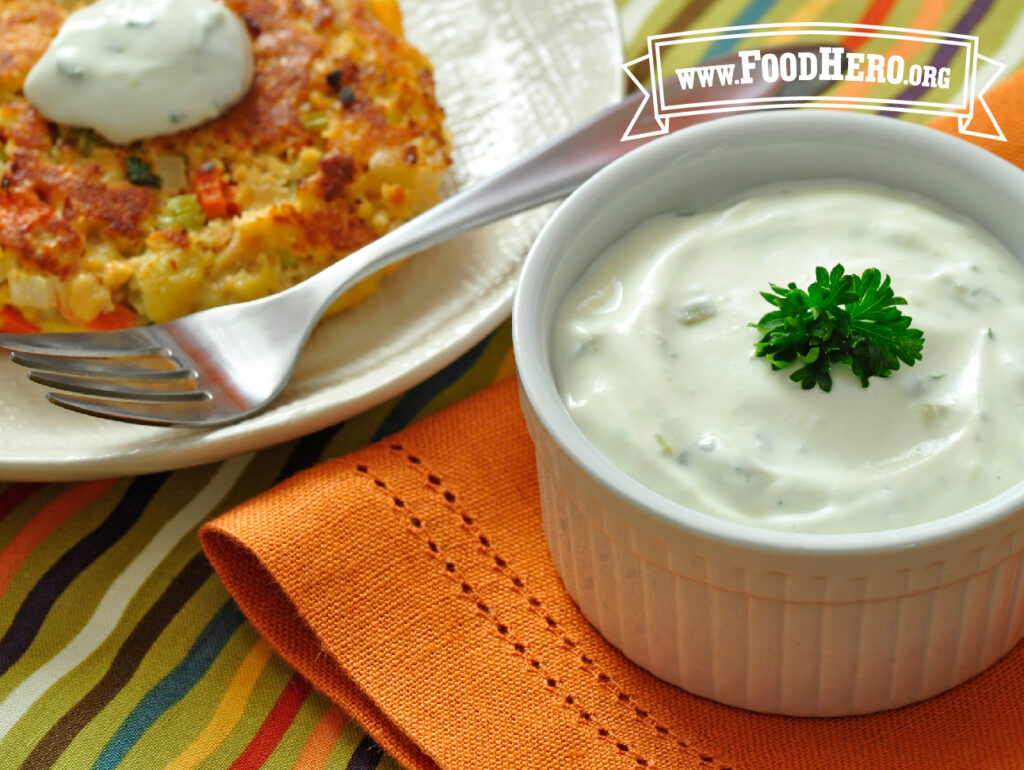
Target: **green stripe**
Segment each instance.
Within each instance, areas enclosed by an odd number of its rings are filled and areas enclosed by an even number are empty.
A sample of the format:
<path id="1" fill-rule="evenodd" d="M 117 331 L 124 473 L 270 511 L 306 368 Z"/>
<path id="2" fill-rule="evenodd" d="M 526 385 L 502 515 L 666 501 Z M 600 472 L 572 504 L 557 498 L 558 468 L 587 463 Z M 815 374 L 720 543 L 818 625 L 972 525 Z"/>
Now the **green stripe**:
<path id="1" fill-rule="evenodd" d="M 67 636 L 60 629 L 84 627 L 95 611 L 99 601 L 125 567 L 152 539 L 165 522 L 189 502 L 197 489 L 201 489 L 216 471 L 218 466 L 210 465 L 174 474 L 161 486 L 133 526 L 97 559 L 78 575 L 59 596 L 48 613 L 37 638 L 22 657 L 11 669 L 18 672 L 12 675 L 20 681 L 47 661 L 63 646 Z M 90 506 L 88 517 L 81 515 L 71 518 L 94 521 L 97 527 L 103 520 L 96 514 L 108 506 Z M 45 549 L 55 548 L 63 538 L 63 526 L 45 544 Z M 119 501 L 129 486 L 119 484 L 117 491 Z M 53 646 L 40 644 L 39 639 L 56 641 Z M 76 543 L 86 534 L 78 530 Z"/>
<path id="2" fill-rule="evenodd" d="M 705 19 L 710 15 L 710 10 L 705 10 L 697 14 L 683 30 L 676 22 L 677 17 L 687 4 L 686 2 L 662 2 L 648 15 L 643 27 L 634 38 L 626 42 L 625 49 L 625 60 L 629 61 L 643 55 L 647 52 L 647 37 L 651 35 L 707 28 L 711 25 L 705 23 Z M 729 0 L 713 0 L 708 5 L 727 6 L 731 4 Z"/>
<path id="3" fill-rule="evenodd" d="M 93 764 L 101 751 L 132 711 L 151 689 L 181 661 L 194 643 L 200 630 L 205 627 L 217 611 L 230 597 L 219 580 L 208 580 L 175 617 L 153 645 L 129 683 L 125 685 L 105 709 L 83 729 L 69 747 L 56 767 L 71 770 L 80 770 Z M 78 679 L 76 670 L 69 679 Z"/>
<path id="4" fill-rule="evenodd" d="M 738 14 L 730 20 L 728 26 L 737 27 L 762 23 L 768 23 L 770 21 L 762 18 L 771 11 L 775 0 L 750 0 L 745 8 Z M 726 39 L 721 39 L 710 45 L 702 58 L 709 60 L 722 56 L 734 50 L 737 46 L 743 44 L 742 38 L 734 40 Z M 776 14 L 781 16 L 781 12 Z"/>
<path id="5" fill-rule="evenodd" d="M 1024 9 L 1018 0 L 998 0 L 971 34 L 978 36 L 980 53 L 991 56 L 996 53 L 1008 37 L 1019 17 L 1024 13 Z"/>
<path id="6" fill-rule="evenodd" d="M 256 454 L 231 490 L 220 501 L 207 517 L 207 520 L 213 519 L 252 498 L 255 493 L 268 487 L 268 480 L 276 478 L 280 469 L 285 463 L 290 452 L 291 442 L 269 448 Z M 194 536 L 192 543 L 196 551 L 200 549 L 198 538 Z M 172 483 L 177 481 L 173 478 Z"/>
<path id="7" fill-rule="evenodd" d="M 188 600 L 214 573 L 210 564 L 201 554 L 196 554 L 163 591 L 144 617 L 132 630 L 101 679 L 89 692 L 61 717 L 23 763 L 20 770 L 51 766 L 85 725 L 94 718 L 130 679 L 152 644 L 169 622 Z"/>
<path id="8" fill-rule="evenodd" d="M 30 558 L 25 561 L 15 576 L 0 603 L 0 633 L 4 633 L 10 625 L 15 613 L 33 587 L 61 556 L 92 531 L 111 513 L 123 494 L 130 480 L 125 480 L 118 483 L 111 492 L 68 519 L 34 550 Z M 12 518 L 17 519 L 18 530 L 47 503 L 53 500 L 68 485 L 55 485 L 52 495 L 48 490 L 42 491 L 12 514 L 4 524 L 10 524 Z M 23 677 L 25 659 L 33 659 L 37 651 L 30 649 L 18 664 L 5 674 L 0 682 L 20 681 Z"/>
<path id="9" fill-rule="evenodd" d="M 143 531 L 142 519 L 153 518 L 156 499 L 166 491 L 166 485 L 162 484 L 141 512 L 133 505 L 122 511 L 107 505 L 91 506 L 56 531 L 25 564 L 33 568 L 19 575 L 20 581 L 33 580 L 24 598 L 33 601 L 37 591 L 49 583 L 53 573 L 47 574 L 51 566 L 62 572 L 68 564 L 74 573 L 73 578 L 64 588 L 63 580 L 53 581 L 57 591 L 47 608 L 38 632 L 27 649 L 5 674 L 5 680 L 22 680 L 46 662 L 63 647 L 65 636 L 63 629 L 84 627 L 110 583 L 152 535 Z M 4 606 L 7 612 L 12 612 L 12 596 L 4 596 Z M 82 552 L 82 544 L 90 542 L 102 544 Z M 138 519 L 123 533 L 124 523 L 137 515 Z M 42 562 L 47 565 L 42 574 L 37 569 Z M 118 489 L 122 495 L 127 486 Z M 120 519 L 121 513 L 130 518 Z"/>
<path id="10" fill-rule="evenodd" d="M 327 767 L 331 769 L 338 768 L 347 768 L 350 761 L 360 743 L 367 735 L 355 720 L 351 720 L 345 727 L 336 747 L 330 756 Z"/>
<path id="11" fill-rule="evenodd" d="M 1008 0 L 999 0 L 991 6 L 977 25 L 967 33 L 979 37 L 980 53 L 990 55 L 996 52 L 1013 26 L 1011 19 L 1016 19 L 1021 14 L 1021 8 L 1015 3 Z M 973 3 L 967 0 L 963 0 L 954 4 L 944 18 L 942 29 L 948 32 L 964 14 Z M 933 120 L 935 116 L 903 113 L 898 118 L 920 124 Z M 954 72 L 963 67 L 965 54 L 956 54 L 950 65 Z M 936 51 L 935 45 L 927 48 L 927 56 L 917 57 L 916 61 L 926 64 Z M 929 91 L 920 98 L 925 99 L 936 99 L 944 92 Z M 905 89 L 901 86 L 894 89 L 895 93 L 884 93 L 885 97 L 895 95 Z"/>
<path id="12" fill-rule="evenodd" d="M 0 756 L 5 744 L 22 747 L 35 745 L 42 733 L 52 725 L 102 677 L 117 651 L 169 582 L 188 561 L 200 553 L 195 529 L 183 536 L 160 564 L 156 566 L 130 601 L 114 629 L 83 663 L 49 689 L 14 728 L 0 747 Z M 78 580 L 69 588 L 69 592 L 83 592 L 97 601 L 125 566 L 192 497 L 195 491 L 205 485 L 218 466 L 209 466 L 176 472 L 166 484 L 176 487 L 170 494 L 159 495 L 126 538 L 130 545 L 120 562 L 110 564 L 110 571 L 84 582 Z M 260 463 L 254 460 L 213 514 L 223 510 L 226 505 L 246 499 L 260 483 Z M 115 505 L 124 489 L 124 484 L 116 487 L 117 495 L 109 494 L 95 515 L 102 516 Z M 79 629 L 88 619 L 79 619 L 71 626 L 65 614 L 57 619 L 61 627 Z M 217 579 L 216 604 L 222 603 L 227 595 Z M 193 601 L 185 611 L 195 618 L 196 606 Z M 213 604 L 200 610 L 207 617 L 213 614 Z M 190 632 L 193 636 L 204 621 L 198 621 Z M 59 634 L 62 643 L 67 642 L 68 634 Z M 41 713 L 53 714 L 48 718 L 39 717 Z M 136 673 L 133 682 L 141 675 Z"/>
<path id="13" fill-rule="evenodd" d="M 17 756 L 19 764 L 46 732 L 93 688 L 105 674 L 119 649 L 171 580 L 198 552 L 191 536 L 186 536 L 157 567 L 129 603 L 116 627 L 88 658 L 56 683 L 31 707 L 0 744 L 0 756 Z M 177 615 L 194 618 L 196 598 L 218 590 L 222 602 L 226 594 L 219 580 L 208 580 L 204 586 Z M 133 687 L 143 671 L 152 664 L 153 654 L 151 649 L 126 687 Z M 181 636 L 180 620 L 176 619 L 168 627 Z M 163 649 L 162 639 L 158 638 L 152 649 Z M 91 755 L 78 764 L 87 764 L 93 760 Z M 94 728 L 86 726 L 81 733 L 88 733 Z M 81 744 L 77 748 L 70 753 L 75 756 L 81 749 Z M 62 643 L 67 641 L 67 634 L 60 636 Z M 101 720 L 108 712 L 108 707 L 100 715 Z M 113 699 L 119 703 L 120 694 Z M 195 631 L 191 629 L 187 632 L 194 635 Z M 77 737 L 71 746 L 76 746 Z"/>
<path id="14" fill-rule="evenodd" d="M 250 623 L 245 622 L 236 631 L 222 650 L 205 676 L 177 703 L 165 712 L 142 738 L 133 750 L 134 754 L 146 758 L 153 768 L 164 766 L 175 758 L 205 729 L 239 666 L 260 637 Z"/>
<path id="15" fill-rule="evenodd" d="M 377 770 L 403 770 L 395 759 L 388 755 L 385 755 L 377 765 Z"/>
<path id="16" fill-rule="evenodd" d="M 663 58 L 663 74 L 667 77 L 677 68 L 697 65 L 707 56 L 714 44 L 709 42 L 674 47 L 668 50 Z M 872 0 L 857 0 L 851 3 L 837 3 L 826 10 L 821 18 L 808 18 L 799 20 L 804 22 L 821 21 L 840 23 L 855 23 Z M 720 2 L 714 5 L 692 25 L 692 29 L 708 29 L 733 25 L 738 5 Z M 757 23 L 778 23 L 787 22 L 803 3 L 803 0 L 786 0 L 776 3 Z M 750 41 L 738 40 L 732 48 L 749 48 L 761 46 L 752 39 Z"/>
<path id="17" fill-rule="evenodd" d="M 168 709 L 183 698 L 206 673 L 235 631 L 245 621 L 241 611 L 232 599 L 228 599 L 204 627 L 186 654 L 159 682 L 142 697 L 106 744 L 93 765 L 93 770 L 114 770 L 137 745 L 140 739 Z M 140 766 L 148 761 L 148 755 L 142 754 L 135 763 Z"/>

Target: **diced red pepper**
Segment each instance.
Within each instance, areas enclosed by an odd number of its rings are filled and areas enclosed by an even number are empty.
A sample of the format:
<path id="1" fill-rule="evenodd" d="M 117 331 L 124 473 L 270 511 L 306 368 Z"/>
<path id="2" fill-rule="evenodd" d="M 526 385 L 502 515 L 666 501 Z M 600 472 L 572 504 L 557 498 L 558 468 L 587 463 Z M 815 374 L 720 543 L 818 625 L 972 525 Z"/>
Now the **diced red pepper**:
<path id="1" fill-rule="evenodd" d="M 138 325 L 139 318 L 137 314 L 128 308 L 118 305 L 115 309 L 101 314 L 91 321 L 85 324 L 86 328 L 93 331 L 107 331 L 118 330 L 132 327 Z"/>
<path id="2" fill-rule="evenodd" d="M 41 331 L 40 327 L 24 318 L 18 310 L 5 304 L 0 311 L 0 332 L 20 334 L 21 333 L 37 333 Z"/>
<path id="3" fill-rule="evenodd" d="M 192 185 L 200 205 L 205 215 L 210 219 L 232 216 L 238 214 L 238 208 L 234 201 L 232 186 L 224 182 L 222 173 L 218 165 L 211 162 L 203 164 L 192 172 Z"/>

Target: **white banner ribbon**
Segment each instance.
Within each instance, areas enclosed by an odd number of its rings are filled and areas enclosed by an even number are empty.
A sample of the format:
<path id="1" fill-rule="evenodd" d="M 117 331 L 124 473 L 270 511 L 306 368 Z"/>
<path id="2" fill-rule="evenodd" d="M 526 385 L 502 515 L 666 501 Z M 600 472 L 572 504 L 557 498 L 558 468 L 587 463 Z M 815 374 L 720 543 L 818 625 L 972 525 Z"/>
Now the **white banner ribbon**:
<path id="1" fill-rule="evenodd" d="M 980 53 L 977 36 L 903 28 L 818 22 L 795 24 L 761 24 L 664 34 L 648 37 L 648 54 L 622 66 L 645 97 L 622 139 L 629 140 L 668 133 L 669 120 L 679 116 L 812 106 L 923 114 L 956 117 L 960 133 L 1007 141 L 983 97 L 1006 67 Z M 673 68 L 665 63 L 681 47 L 725 41 L 742 40 L 746 47 L 737 51 L 732 61 L 718 60 L 713 64 Z M 835 41 L 865 38 L 884 40 L 894 45 L 905 41 L 936 47 L 929 64 L 907 62 L 900 53 L 858 53 Z M 887 99 L 850 94 L 818 95 L 841 81 L 898 87 L 897 95 Z M 779 83 L 777 95 L 750 96 L 754 83 Z M 979 61 L 992 65 L 991 75 L 978 88 Z M 649 69 L 652 86 L 649 92 L 643 83 L 643 69 Z M 975 126 L 975 104 L 986 116 Z M 784 38 L 789 48 L 777 48 L 779 39 Z M 804 92 L 817 85 L 815 94 Z"/>

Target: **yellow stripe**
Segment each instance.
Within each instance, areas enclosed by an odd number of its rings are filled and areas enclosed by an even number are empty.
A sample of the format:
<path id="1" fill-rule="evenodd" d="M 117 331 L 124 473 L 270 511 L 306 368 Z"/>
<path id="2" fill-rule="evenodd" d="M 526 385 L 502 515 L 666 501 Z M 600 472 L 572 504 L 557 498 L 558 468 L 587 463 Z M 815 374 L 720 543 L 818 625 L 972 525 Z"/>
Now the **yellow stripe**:
<path id="1" fill-rule="evenodd" d="M 166 770 L 192 770 L 205 760 L 225 739 L 240 719 L 246 703 L 270 657 L 272 650 L 270 645 L 263 637 L 259 637 L 236 671 L 207 725 L 186 748 L 181 751 L 177 757 L 166 766 Z"/>
<path id="2" fill-rule="evenodd" d="M 816 21 L 823 13 L 835 0 L 807 0 L 803 4 L 796 9 L 786 23 L 797 24 L 804 22 Z M 779 46 L 787 45 L 794 42 L 798 37 L 794 35 L 782 35 L 771 39 L 772 44 Z"/>

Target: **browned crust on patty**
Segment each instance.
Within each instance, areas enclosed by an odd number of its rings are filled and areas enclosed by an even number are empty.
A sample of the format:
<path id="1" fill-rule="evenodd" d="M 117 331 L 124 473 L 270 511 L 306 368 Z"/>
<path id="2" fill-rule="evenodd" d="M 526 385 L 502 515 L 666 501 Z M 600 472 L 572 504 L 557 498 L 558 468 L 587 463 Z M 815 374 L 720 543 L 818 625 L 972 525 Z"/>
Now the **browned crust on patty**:
<path id="1" fill-rule="evenodd" d="M 0 90 L 19 90 L 30 69 L 45 50 L 63 22 L 65 15 L 61 9 L 51 5 L 32 1 L 4 0 L 0 5 Z"/>
<path id="2" fill-rule="evenodd" d="M 309 92 L 311 64 L 324 47 L 324 39 L 313 31 L 320 15 L 309 11 L 305 3 L 275 2 L 268 0 L 229 0 L 226 4 L 247 22 L 253 42 L 255 76 L 252 88 L 241 101 L 216 121 L 169 136 L 152 140 L 154 146 L 166 151 L 182 152 L 197 144 L 223 143 L 239 151 L 249 150 L 260 145 L 272 145 L 280 149 L 304 144 L 310 137 L 299 122 L 299 108 Z"/>
<path id="3" fill-rule="evenodd" d="M 144 236 L 143 223 L 153 210 L 158 196 L 156 190 L 127 183 L 109 184 L 102 181 L 100 168 L 97 164 L 54 165 L 27 151 L 17 151 L 11 160 L 8 171 L 0 183 L 17 203 L 0 206 L 0 227 L 5 233 L 20 229 L 24 236 L 2 244 L 16 249 L 23 258 L 48 271 L 60 273 L 70 268 L 83 250 L 83 234 L 98 228 L 124 252 L 138 252 Z M 46 235 L 55 236 L 61 236 L 53 243 Z M 44 212 L 27 217 L 27 211 Z"/>

